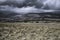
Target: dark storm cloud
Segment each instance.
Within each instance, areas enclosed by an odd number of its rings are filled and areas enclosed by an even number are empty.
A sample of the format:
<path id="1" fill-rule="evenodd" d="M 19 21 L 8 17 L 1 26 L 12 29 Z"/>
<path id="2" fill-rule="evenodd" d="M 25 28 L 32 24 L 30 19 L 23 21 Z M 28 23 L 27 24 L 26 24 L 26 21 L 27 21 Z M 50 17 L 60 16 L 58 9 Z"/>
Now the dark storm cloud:
<path id="1" fill-rule="evenodd" d="M 0 0 L 1 3 L 6 2 L 13 2 L 14 4 L 14 2 L 18 3 L 22 3 L 26 0 Z"/>
<path id="2" fill-rule="evenodd" d="M 52 0 L 0 0 L 0 3 L 2 5 L 18 6 L 18 7 L 23 7 L 23 6 L 36 6 L 37 8 L 45 8 L 46 9 L 46 8 L 49 8 L 49 9 L 60 9 L 60 0 L 54 0 L 52 1 Z M 45 8 L 45 7 L 47 7 Z"/>
<path id="3" fill-rule="evenodd" d="M 29 13 L 36 13 L 49 12 L 53 12 L 57 10 L 55 9 L 60 9 L 60 0 L 52 0 L 54 1 L 50 0 L 0 0 L 0 15 L 3 15 L 1 16 L 6 15 L 4 17 L 13 17 L 17 15 Z M 48 10 L 47 11 L 47 9 L 48 9 Z M 7 15 L 8 15 L 9 16 L 7 16 Z"/>
<path id="4" fill-rule="evenodd" d="M 15 6 L 19 7 L 28 6 L 33 6 L 34 5 L 38 8 L 39 6 L 39 8 L 42 6 L 42 2 L 40 0 L 38 3 L 38 0 L 4 0 L 0 1 L 1 2 L 0 5 L 4 5 Z"/>
<path id="5" fill-rule="evenodd" d="M 0 10 L 2 11 L 11 12 L 23 14 L 30 13 L 37 13 L 48 12 L 53 12 L 55 10 L 46 10 L 42 9 L 38 8 L 40 9 L 36 8 L 34 7 L 36 6 L 31 6 L 30 8 L 30 6 L 18 8 L 19 7 L 12 7 L 7 5 L 5 6 L 0 6 Z M 5 12 L 5 14 L 6 14 L 6 13 Z"/>

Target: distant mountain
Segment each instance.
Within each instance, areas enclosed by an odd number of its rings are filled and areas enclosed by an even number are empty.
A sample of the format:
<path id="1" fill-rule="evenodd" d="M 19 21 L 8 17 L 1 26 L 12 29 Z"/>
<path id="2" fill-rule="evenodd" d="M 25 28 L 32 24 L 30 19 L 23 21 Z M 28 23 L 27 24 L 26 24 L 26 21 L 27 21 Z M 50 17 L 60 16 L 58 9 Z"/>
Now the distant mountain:
<path id="1" fill-rule="evenodd" d="M 59 14 L 54 12 L 45 12 L 43 13 L 31 13 L 18 15 L 12 16 L 5 18 L 0 18 L 1 21 L 7 21 L 5 22 L 10 21 L 10 22 L 17 21 L 15 22 L 20 21 L 30 21 L 28 20 L 32 21 L 36 21 L 40 20 L 38 21 L 43 20 L 49 20 L 45 18 L 50 18 L 50 20 L 53 19 L 60 19 L 60 12 Z M 8 17 L 10 15 L 9 13 Z M 13 15 L 12 13 L 11 15 Z"/>

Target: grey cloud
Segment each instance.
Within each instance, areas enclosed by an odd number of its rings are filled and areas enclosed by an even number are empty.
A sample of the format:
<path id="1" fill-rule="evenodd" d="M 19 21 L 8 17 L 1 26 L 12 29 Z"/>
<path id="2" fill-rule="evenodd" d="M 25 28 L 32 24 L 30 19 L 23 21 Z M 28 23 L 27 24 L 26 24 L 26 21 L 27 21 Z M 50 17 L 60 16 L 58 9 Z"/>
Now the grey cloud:
<path id="1" fill-rule="evenodd" d="M 35 6 L 37 8 L 50 9 L 55 9 L 53 10 L 57 9 L 60 9 L 60 0 L 52 0 L 54 1 L 50 0 L 0 0 L 0 5 L 7 5 L 20 7 L 29 6 Z"/>
<path id="2" fill-rule="evenodd" d="M 17 18 L 17 17 L 21 18 L 19 17 L 24 18 L 22 15 L 30 13 L 39 13 L 50 12 L 54 12 L 54 10 L 46 10 L 42 9 L 38 8 L 40 9 L 36 8 L 34 7 L 36 6 L 30 6 L 32 7 L 29 6 L 20 8 L 16 7 L 14 7 L 6 5 L 7 6 L 0 6 L 0 17 L 7 18 L 5 17 L 10 18 Z M 18 15 L 20 16 L 17 16 Z"/>
<path id="3" fill-rule="evenodd" d="M 3 2 L 1 1 L 0 5 L 7 5 L 20 7 L 27 6 L 33 6 L 34 5 L 38 8 L 39 6 L 39 9 L 42 5 L 42 2 L 38 2 L 37 0 L 7 0 Z"/>
<path id="4" fill-rule="evenodd" d="M 7 1 L 2 1 L 4 2 L 0 1 L 0 6 L 3 5 L 7 5 L 12 6 L 16 7 L 14 6 L 21 7 L 24 5 L 25 0 L 5 0 Z"/>
<path id="5" fill-rule="evenodd" d="M 36 6 L 30 6 L 32 7 L 29 6 L 20 8 L 16 7 L 6 6 L 0 6 L 1 9 L 0 10 L 3 11 L 11 12 L 23 14 L 30 13 L 37 13 L 48 12 L 53 12 L 55 10 L 48 10 L 42 9 L 38 8 L 40 9 L 36 8 L 34 7 Z"/>
<path id="6" fill-rule="evenodd" d="M 0 2 L 4 2 L 8 0 L 0 0 Z"/>
<path id="7" fill-rule="evenodd" d="M 58 9 L 60 10 L 60 0 L 52 0 L 54 1 L 50 0 L 45 0 L 47 1 L 43 2 L 43 4 L 42 8 L 44 8 L 48 6 L 50 10 L 51 9 L 55 9 L 53 10 Z"/>
<path id="8" fill-rule="evenodd" d="M 0 5 L 1 3 L 0 8 L 0 17 L 7 17 L 11 18 L 22 17 L 22 14 L 34 13 L 38 13 L 51 12 L 56 12 L 57 10 L 55 9 L 60 9 L 60 1 L 58 0 L 52 0 L 54 1 L 50 0 L 36 0 L 38 1 L 34 0 L 36 1 L 30 0 L 0 0 Z M 22 7 L 17 7 L 20 6 Z M 3 6 L 3 4 L 4 4 L 4 5 Z M 47 9 L 48 9 L 48 10 L 47 11 Z"/>

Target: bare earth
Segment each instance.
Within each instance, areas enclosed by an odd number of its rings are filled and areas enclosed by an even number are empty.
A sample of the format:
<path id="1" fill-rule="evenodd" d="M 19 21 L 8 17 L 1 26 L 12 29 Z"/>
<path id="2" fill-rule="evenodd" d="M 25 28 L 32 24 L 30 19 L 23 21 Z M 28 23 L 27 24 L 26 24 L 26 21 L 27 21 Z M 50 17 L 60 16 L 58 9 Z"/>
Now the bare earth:
<path id="1" fill-rule="evenodd" d="M 0 23 L 0 40 L 60 40 L 60 23 Z"/>

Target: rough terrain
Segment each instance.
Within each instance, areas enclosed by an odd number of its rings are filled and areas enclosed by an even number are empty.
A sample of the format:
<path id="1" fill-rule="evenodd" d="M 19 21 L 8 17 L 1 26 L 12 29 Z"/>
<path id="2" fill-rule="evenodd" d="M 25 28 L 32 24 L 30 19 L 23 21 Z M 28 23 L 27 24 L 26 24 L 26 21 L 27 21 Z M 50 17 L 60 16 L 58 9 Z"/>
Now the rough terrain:
<path id="1" fill-rule="evenodd" d="M 60 23 L 0 23 L 0 40 L 60 40 Z"/>

